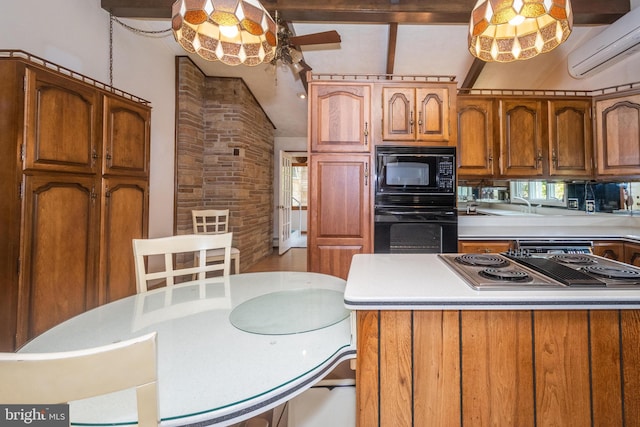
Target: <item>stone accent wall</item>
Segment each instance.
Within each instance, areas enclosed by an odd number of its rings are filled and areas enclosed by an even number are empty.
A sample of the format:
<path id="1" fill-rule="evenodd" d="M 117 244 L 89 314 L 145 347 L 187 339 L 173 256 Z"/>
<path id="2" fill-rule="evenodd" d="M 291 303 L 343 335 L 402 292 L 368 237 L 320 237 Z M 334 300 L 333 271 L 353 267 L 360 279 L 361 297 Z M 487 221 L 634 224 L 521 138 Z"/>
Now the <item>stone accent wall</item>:
<path id="1" fill-rule="evenodd" d="M 234 234 L 234 246 L 240 250 L 241 272 L 272 252 L 273 218 L 273 197 L 274 127 L 243 81 L 236 78 L 206 77 L 189 58 L 177 57 L 177 92 L 176 179 L 176 234 L 192 234 L 191 209 L 230 209 L 230 229 Z"/>

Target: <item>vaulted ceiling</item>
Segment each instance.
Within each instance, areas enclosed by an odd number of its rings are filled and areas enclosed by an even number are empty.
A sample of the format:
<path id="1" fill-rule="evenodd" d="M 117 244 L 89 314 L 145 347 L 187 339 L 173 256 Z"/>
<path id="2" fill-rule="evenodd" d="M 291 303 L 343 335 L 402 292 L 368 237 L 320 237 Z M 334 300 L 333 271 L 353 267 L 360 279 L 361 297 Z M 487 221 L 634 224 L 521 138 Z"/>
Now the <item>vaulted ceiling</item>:
<path id="1" fill-rule="evenodd" d="M 343 40 L 338 44 L 303 47 L 304 61 L 316 72 L 324 74 L 393 74 L 428 75 L 439 74 L 454 75 L 460 87 L 469 88 L 477 84 L 484 88 L 490 83 L 487 74 L 495 81 L 497 70 L 506 70 L 500 82 L 508 82 L 515 72 L 535 90 L 545 83 L 546 76 L 594 26 L 610 24 L 630 10 L 630 0 L 573 0 L 574 32 L 566 43 L 548 54 L 508 67 L 503 64 L 487 64 L 472 57 L 467 49 L 467 24 L 476 0 L 372 0 L 366 1 L 334 0 L 262 0 L 261 2 L 273 16 L 276 10 L 296 35 L 301 35 L 336 29 Z M 216 62 L 205 61 L 194 55 L 189 55 L 171 38 L 168 43 L 177 55 L 187 55 L 209 75 L 231 76 L 243 78 L 276 126 L 276 136 L 306 136 L 306 108 L 302 108 L 295 95 L 305 91 L 305 75 L 296 76 L 288 67 L 259 66 L 255 67 L 232 67 Z M 101 7 L 119 18 L 143 19 L 147 26 L 157 28 L 170 26 L 172 0 L 101 0 Z"/>

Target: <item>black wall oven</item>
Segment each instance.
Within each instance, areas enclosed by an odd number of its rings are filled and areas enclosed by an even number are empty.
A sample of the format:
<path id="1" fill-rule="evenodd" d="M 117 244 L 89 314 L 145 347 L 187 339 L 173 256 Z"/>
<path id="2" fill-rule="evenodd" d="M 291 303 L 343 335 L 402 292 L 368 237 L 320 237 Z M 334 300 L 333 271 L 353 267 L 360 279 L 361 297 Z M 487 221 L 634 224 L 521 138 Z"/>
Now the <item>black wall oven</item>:
<path id="1" fill-rule="evenodd" d="M 376 150 L 376 172 L 374 242 L 374 253 L 457 253 L 458 235 L 458 224 L 456 204 L 455 147 L 446 147 L 378 146 Z"/>

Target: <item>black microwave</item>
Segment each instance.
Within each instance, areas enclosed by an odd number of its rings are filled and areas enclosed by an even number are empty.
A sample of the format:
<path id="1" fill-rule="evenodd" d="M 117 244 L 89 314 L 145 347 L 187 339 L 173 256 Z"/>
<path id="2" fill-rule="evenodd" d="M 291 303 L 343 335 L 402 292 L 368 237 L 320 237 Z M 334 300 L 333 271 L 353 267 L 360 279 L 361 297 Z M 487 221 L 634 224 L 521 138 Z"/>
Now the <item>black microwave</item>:
<path id="1" fill-rule="evenodd" d="M 424 147 L 402 146 L 377 146 L 376 151 L 376 199 L 380 200 L 394 196 L 417 197 L 421 198 L 431 196 L 447 196 L 454 197 L 456 190 L 455 147 Z"/>

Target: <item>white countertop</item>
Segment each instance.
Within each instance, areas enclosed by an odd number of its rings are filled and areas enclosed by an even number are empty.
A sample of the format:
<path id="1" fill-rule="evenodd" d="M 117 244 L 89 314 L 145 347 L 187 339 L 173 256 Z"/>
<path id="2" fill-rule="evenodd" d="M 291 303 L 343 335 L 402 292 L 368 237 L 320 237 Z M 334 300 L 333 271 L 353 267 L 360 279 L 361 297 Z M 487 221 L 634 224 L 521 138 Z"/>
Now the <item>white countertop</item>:
<path id="1" fill-rule="evenodd" d="M 441 260 L 434 254 L 358 254 L 353 257 L 344 296 L 346 308 L 357 310 L 459 310 L 482 309 L 487 310 L 512 309 L 611 309 L 640 308 L 640 290 L 618 289 L 600 289 L 594 290 L 580 289 L 526 290 L 474 290 Z"/>
<path id="2" fill-rule="evenodd" d="M 458 231 L 460 240 L 543 239 L 561 239 L 622 240 L 640 241 L 640 217 L 617 217 L 612 215 L 578 216 L 547 216 L 463 216 L 459 217 Z"/>

